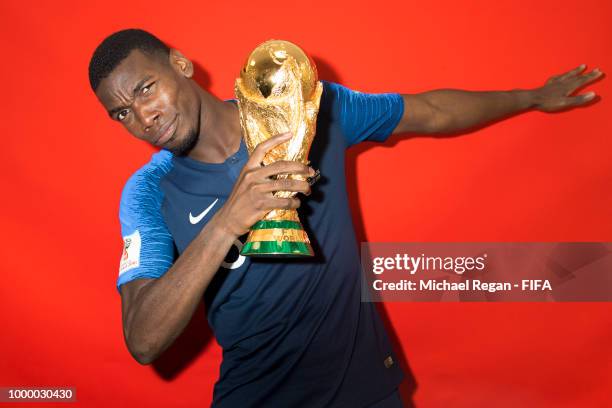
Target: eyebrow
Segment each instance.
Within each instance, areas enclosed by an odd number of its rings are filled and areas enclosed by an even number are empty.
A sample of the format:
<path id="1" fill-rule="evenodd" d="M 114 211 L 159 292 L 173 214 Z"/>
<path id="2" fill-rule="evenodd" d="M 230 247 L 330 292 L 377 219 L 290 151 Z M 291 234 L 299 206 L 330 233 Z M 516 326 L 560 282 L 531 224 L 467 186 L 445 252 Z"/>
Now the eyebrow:
<path id="1" fill-rule="evenodd" d="M 152 78 L 153 77 L 149 75 L 139 81 L 133 89 L 132 92 L 132 98 L 144 85 L 144 84 Z M 114 108 L 113 108 L 108 111 L 109 116 L 112 118 L 114 114 L 122 110 L 128 108 L 125 106 L 119 106 Z"/>

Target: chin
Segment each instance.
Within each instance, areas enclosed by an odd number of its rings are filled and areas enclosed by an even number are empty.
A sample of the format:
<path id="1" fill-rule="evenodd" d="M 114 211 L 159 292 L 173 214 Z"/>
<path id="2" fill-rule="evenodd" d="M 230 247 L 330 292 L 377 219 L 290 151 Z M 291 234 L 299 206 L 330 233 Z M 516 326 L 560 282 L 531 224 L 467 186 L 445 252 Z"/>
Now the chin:
<path id="1" fill-rule="evenodd" d="M 164 147 L 171 152 L 176 156 L 186 156 L 194 148 L 197 143 L 199 138 L 199 134 L 197 131 L 191 130 L 185 136 L 181 138 L 177 138 L 171 146 Z"/>

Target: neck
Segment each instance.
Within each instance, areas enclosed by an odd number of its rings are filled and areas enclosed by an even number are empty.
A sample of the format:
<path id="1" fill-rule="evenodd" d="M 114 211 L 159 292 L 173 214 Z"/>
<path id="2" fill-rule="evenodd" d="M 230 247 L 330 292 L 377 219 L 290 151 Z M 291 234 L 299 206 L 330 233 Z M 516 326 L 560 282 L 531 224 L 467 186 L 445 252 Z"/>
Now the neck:
<path id="1" fill-rule="evenodd" d="M 200 102 L 200 129 L 199 138 L 197 143 L 188 155 L 190 158 L 204 162 L 211 163 L 222 163 L 233 154 L 239 150 L 242 136 L 239 118 L 239 113 L 237 105 L 231 102 L 226 102 L 219 99 L 197 86 Z"/>

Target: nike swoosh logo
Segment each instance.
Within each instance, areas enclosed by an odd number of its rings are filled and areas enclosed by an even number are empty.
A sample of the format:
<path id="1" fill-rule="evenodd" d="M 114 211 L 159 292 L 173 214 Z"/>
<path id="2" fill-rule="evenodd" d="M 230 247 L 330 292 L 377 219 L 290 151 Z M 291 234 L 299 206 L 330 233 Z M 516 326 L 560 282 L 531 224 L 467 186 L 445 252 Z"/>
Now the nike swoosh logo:
<path id="1" fill-rule="evenodd" d="M 218 199 L 218 197 L 214 202 L 207 207 L 204 211 L 197 216 L 193 216 L 191 212 L 189 214 L 189 219 L 190 223 L 194 225 L 200 222 L 206 215 L 214 206 L 217 203 Z"/>

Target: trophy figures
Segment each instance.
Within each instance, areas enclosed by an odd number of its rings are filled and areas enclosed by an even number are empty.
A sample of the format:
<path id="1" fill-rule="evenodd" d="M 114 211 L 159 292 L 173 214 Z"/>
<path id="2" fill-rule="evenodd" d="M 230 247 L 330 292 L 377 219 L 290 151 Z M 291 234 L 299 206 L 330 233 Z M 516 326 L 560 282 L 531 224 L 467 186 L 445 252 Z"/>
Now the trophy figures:
<path id="1" fill-rule="evenodd" d="M 316 129 L 316 119 L 323 87 L 317 76 L 316 68 L 312 60 L 296 45 L 287 41 L 277 40 L 269 40 L 256 47 L 250 54 L 235 83 L 235 92 L 240 113 L 240 121 L 247 149 L 251 154 L 260 142 L 281 133 L 291 132 L 293 136 L 290 140 L 275 147 L 266 154 L 263 164 L 267 165 L 279 160 L 291 160 L 308 163 L 307 158 Z M 241 253 L 243 255 L 270 256 L 312 256 L 313 252 L 309 239 L 300 222 L 296 210 L 275 209 L 269 212 L 252 227 Z M 278 191 L 273 195 L 286 198 L 294 196 L 296 192 Z M 279 175 L 278 178 L 306 179 L 300 175 Z"/>

